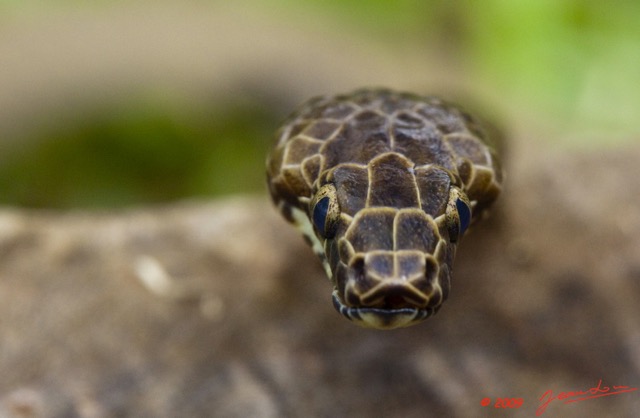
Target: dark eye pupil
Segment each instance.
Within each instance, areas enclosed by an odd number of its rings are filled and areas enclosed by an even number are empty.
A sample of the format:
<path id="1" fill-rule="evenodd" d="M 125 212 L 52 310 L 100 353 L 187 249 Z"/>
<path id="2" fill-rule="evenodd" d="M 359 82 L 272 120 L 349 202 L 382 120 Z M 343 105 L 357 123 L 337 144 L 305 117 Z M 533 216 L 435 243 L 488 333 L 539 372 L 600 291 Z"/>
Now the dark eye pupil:
<path id="1" fill-rule="evenodd" d="M 323 235 L 325 235 L 325 231 L 326 219 L 330 200 L 328 196 L 325 196 L 317 202 L 314 208 L 312 216 L 313 218 L 313 222 L 318 231 Z"/>
<path id="2" fill-rule="evenodd" d="M 458 212 L 460 223 L 459 232 L 459 236 L 462 236 L 468 227 L 470 223 L 471 219 L 471 211 L 469 207 L 465 202 L 460 199 L 456 199 L 456 208 Z"/>

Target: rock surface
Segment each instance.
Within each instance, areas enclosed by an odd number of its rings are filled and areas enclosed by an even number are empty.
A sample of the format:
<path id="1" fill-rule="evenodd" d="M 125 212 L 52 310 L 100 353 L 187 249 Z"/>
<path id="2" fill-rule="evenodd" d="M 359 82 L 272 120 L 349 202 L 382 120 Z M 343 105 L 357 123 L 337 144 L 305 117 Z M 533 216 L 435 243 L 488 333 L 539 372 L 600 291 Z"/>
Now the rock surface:
<path id="1" fill-rule="evenodd" d="M 330 287 L 319 263 L 294 230 L 278 217 L 265 197 L 236 197 L 209 203 L 190 202 L 111 213 L 29 211 L 7 208 L 0 211 L 0 417 L 218 416 L 223 417 L 344 416 L 461 417 L 492 415 L 497 398 L 523 398 L 523 406 L 503 412 L 510 417 L 533 417 L 545 391 L 562 392 L 617 385 L 640 387 L 640 183 L 637 173 L 639 147 L 600 152 L 541 154 L 517 150 L 509 168 L 508 188 L 491 218 L 466 237 L 458 253 L 451 297 L 438 314 L 421 325 L 402 330 L 382 331 L 361 329 L 339 316 L 330 303 Z M 596 416 L 634 417 L 640 410 L 640 390 L 576 403 L 550 402 L 545 415 L 569 417 Z M 491 406 L 480 406 L 483 398 L 491 399 Z"/>
<path id="2" fill-rule="evenodd" d="M 545 391 L 563 392 L 618 385 L 640 387 L 640 147 L 592 152 L 560 151 L 542 155 L 543 145 L 518 133 L 508 163 L 507 189 L 490 219 L 465 237 L 457 257 L 451 295 L 440 312 L 420 326 L 386 332 L 361 329 L 339 316 L 330 303 L 330 286 L 319 263 L 295 231 L 274 213 L 266 197 L 239 197 L 213 202 L 188 202 L 109 213 L 31 211 L 0 208 L 0 417 L 429 417 L 533 417 Z M 305 21 L 264 21 L 246 7 L 227 11 L 170 2 L 141 3 L 132 9 L 124 2 L 104 15 L 85 7 L 70 14 L 43 11 L 41 18 L 2 19 L 0 88 L 0 146 L 28 138 L 30 133 L 82 117 L 86 103 L 128 101 L 141 91 L 182 92 L 193 110 L 216 95 L 222 106 L 240 91 L 273 91 L 285 110 L 319 92 L 346 91 L 364 85 L 385 85 L 432 93 L 432 86 L 465 90 L 478 84 L 476 78 L 453 70 L 441 57 L 407 45 L 373 46 L 368 38 L 339 30 L 315 17 L 311 29 Z M 639 390 L 575 403 L 552 400 L 543 416 L 581 417 L 588 416 L 637 417 L 640 412 Z M 544 120 L 505 96 L 503 105 L 522 132 L 544 131 Z M 523 398 L 522 407 L 503 412 L 492 408 L 498 398 Z M 492 406 L 480 406 L 489 397 Z"/>

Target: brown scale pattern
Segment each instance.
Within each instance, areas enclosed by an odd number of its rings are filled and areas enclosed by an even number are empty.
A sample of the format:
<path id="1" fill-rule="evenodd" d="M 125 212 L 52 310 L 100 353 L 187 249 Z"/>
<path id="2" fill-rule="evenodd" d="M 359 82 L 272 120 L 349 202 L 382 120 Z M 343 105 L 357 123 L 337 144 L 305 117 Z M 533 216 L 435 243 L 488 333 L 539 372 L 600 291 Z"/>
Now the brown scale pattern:
<path id="1" fill-rule="evenodd" d="M 348 95 L 312 99 L 286 121 L 278 134 L 278 141 L 267 162 L 269 188 L 274 201 L 288 220 L 293 222 L 292 209 L 308 215 L 314 210 L 309 206 L 316 192 L 325 184 L 333 184 L 341 215 L 336 223 L 336 235 L 328 239 L 308 228 L 304 232 L 311 242 L 319 241 L 334 284 L 339 310 L 351 319 L 376 323 L 367 325 L 383 327 L 403 326 L 407 323 L 393 319 L 363 317 L 377 309 L 397 313 L 406 308 L 421 310 L 425 317 L 435 312 L 447 295 L 456 245 L 450 242 L 445 215 L 453 186 L 461 189 L 468 197 L 473 209 L 472 223 L 476 221 L 500 193 L 502 176 L 495 152 L 488 142 L 481 123 L 457 107 L 434 97 L 423 97 L 386 90 L 360 90 Z"/>

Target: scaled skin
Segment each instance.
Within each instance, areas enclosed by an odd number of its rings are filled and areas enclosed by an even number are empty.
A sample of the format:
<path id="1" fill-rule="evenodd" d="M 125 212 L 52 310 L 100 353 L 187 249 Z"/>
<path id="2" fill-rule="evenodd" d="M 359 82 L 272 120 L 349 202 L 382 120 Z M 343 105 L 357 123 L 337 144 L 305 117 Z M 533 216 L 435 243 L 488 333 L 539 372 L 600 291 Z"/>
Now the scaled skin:
<path id="1" fill-rule="evenodd" d="M 448 295 L 456 247 L 467 223 L 459 209 L 468 206 L 472 215 L 470 222 L 476 221 L 501 192 L 502 173 L 495 154 L 479 122 L 458 108 L 434 97 L 423 97 L 386 90 L 360 90 L 347 95 L 310 100 L 288 119 L 279 132 L 278 141 L 267 162 L 267 177 L 272 198 L 284 217 L 299 228 L 323 263 L 334 287 L 333 299 L 336 309 L 346 317 L 363 326 L 385 329 L 407 326 L 422 321 L 437 311 Z"/>

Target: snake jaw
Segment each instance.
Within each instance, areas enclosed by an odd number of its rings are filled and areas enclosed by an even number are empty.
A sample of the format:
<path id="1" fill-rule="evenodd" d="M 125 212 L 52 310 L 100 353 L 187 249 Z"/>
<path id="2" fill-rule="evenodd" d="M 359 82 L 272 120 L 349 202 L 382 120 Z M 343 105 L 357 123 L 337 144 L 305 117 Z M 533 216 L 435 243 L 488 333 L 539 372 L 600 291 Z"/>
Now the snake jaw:
<path id="1" fill-rule="evenodd" d="M 388 309 L 364 307 L 354 307 L 345 305 L 341 300 L 338 289 L 334 289 L 332 296 L 334 308 L 346 318 L 363 327 L 386 330 L 410 326 L 420 322 L 432 315 L 439 309 L 439 306 L 434 308 L 408 308 Z"/>

